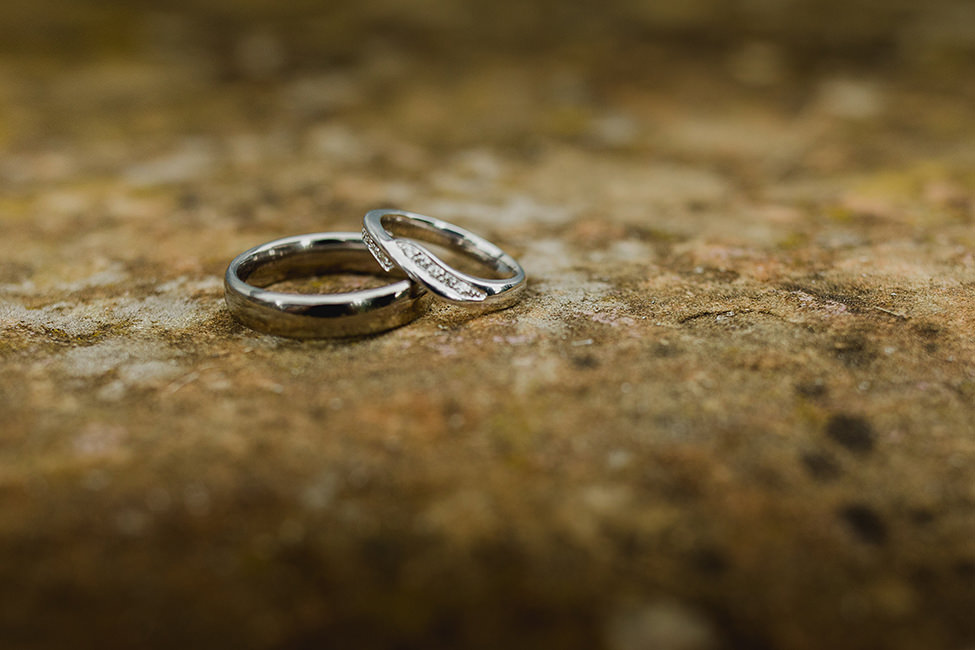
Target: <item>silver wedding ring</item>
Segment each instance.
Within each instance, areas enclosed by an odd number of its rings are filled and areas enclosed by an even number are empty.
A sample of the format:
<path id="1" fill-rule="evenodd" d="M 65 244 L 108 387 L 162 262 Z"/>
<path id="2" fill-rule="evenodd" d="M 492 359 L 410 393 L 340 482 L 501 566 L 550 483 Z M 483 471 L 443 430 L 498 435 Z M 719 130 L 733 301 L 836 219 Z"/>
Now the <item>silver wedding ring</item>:
<path id="1" fill-rule="evenodd" d="M 225 276 L 225 300 L 232 314 L 245 325 L 259 331 L 292 338 L 344 337 L 374 334 L 403 325 L 415 319 L 426 307 L 429 295 L 422 287 L 399 274 L 400 279 L 381 287 L 342 293 L 311 295 L 272 291 L 264 288 L 286 279 L 331 273 L 381 273 L 359 233 L 334 232 L 293 236 L 269 242 L 240 254 L 228 266 Z"/>
<path id="2" fill-rule="evenodd" d="M 517 261 L 494 244 L 477 235 L 445 221 L 407 211 L 373 210 L 365 215 L 362 233 L 335 232 L 294 236 L 271 241 L 239 254 L 228 266 L 225 276 L 225 300 L 232 314 L 247 327 L 267 333 L 294 338 L 348 337 L 379 333 L 411 322 L 425 309 L 431 296 L 471 309 L 486 311 L 508 307 L 518 299 L 526 284 L 525 272 Z M 269 286 L 288 279 L 331 273 L 370 273 L 379 275 L 383 269 L 397 281 L 381 287 L 341 293 L 309 295 L 268 290 Z M 453 268 L 421 242 L 442 246 L 448 257 L 458 255 L 482 268 L 490 277 L 475 276 Z"/>
<path id="3" fill-rule="evenodd" d="M 387 271 L 400 269 L 413 280 L 425 287 L 438 298 L 453 303 L 484 310 L 500 309 L 511 305 L 518 299 L 526 284 L 525 272 L 516 260 L 488 240 L 457 226 L 438 219 L 406 211 L 384 209 L 370 211 L 364 217 L 363 240 L 380 265 Z M 476 261 L 497 278 L 487 278 L 467 274 L 450 266 L 417 239 L 439 245 Z"/>

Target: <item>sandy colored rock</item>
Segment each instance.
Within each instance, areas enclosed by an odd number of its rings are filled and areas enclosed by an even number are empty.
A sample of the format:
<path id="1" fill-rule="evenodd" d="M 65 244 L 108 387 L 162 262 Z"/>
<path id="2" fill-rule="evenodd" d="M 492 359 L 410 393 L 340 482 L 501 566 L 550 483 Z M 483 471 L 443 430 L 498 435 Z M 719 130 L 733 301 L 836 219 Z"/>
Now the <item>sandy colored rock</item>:
<path id="1" fill-rule="evenodd" d="M 15 2 L 0 27 L 0 372 L 0 644 L 5 648 L 687 648 L 965 648 L 975 643 L 975 92 L 975 36 L 966 3 L 790 2 L 791 12 L 752 3 L 540 3 L 537 15 L 520 4 L 424 2 L 412 9 L 378 1 L 334 5 L 199 2 L 156 13 L 89 0 L 56 11 L 45 2 Z M 409 326 L 367 339 L 300 342 L 263 335 L 236 324 L 223 305 L 221 276 L 232 256 L 263 241 L 304 232 L 357 229 L 367 209 L 389 206 L 429 213 L 485 235 L 523 261 L 531 282 L 524 300 L 508 310 L 475 317 L 439 306 Z M 337 286 L 321 278 L 294 289 Z"/>

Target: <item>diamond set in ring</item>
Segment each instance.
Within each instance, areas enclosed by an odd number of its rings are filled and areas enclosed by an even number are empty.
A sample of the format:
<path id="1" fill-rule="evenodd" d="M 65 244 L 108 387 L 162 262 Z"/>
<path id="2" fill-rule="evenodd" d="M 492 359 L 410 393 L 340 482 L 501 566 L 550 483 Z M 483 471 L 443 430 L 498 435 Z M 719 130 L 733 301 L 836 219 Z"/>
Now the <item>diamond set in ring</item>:
<path id="1" fill-rule="evenodd" d="M 425 277 L 426 281 L 440 286 L 445 293 L 454 292 L 464 299 L 476 301 L 484 300 L 487 294 L 465 281 L 459 278 L 434 260 L 431 256 L 418 246 L 408 241 L 397 241 L 396 243 L 399 247 L 416 265 Z"/>
<path id="2" fill-rule="evenodd" d="M 368 232 L 364 228 L 362 231 L 362 239 L 369 250 L 383 269 L 385 271 L 389 272 L 394 268 L 394 264 L 392 261 L 378 245 Z"/>
<path id="3" fill-rule="evenodd" d="M 395 266 L 400 268 L 411 280 L 426 287 L 439 300 L 475 308 L 481 313 L 505 308 L 515 303 L 525 288 L 526 278 L 524 270 L 518 262 L 493 243 L 454 224 L 413 212 L 391 209 L 369 210 L 363 218 L 363 241 L 384 268 Z M 420 242 L 435 243 L 489 269 L 492 274 L 488 277 L 474 276 L 451 267 Z"/>

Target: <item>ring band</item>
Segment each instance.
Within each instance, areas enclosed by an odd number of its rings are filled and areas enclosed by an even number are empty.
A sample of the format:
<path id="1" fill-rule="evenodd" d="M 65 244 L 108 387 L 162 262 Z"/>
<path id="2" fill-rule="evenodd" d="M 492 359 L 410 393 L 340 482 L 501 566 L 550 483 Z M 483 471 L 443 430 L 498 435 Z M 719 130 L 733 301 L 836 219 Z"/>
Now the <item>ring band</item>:
<path id="1" fill-rule="evenodd" d="M 405 278 L 381 287 L 342 293 L 311 295 L 271 291 L 263 288 L 289 278 L 304 277 L 324 273 L 380 273 L 359 233 L 333 232 L 293 236 L 272 241 L 246 251 L 232 260 L 225 273 L 225 300 L 232 314 L 245 325 L 259 331 L 292 338 L 340 337 L 373 334 L 401 326 L 415 319 L 427 306 L 429 295 L 422 287 Z"/>
<path id="2" fill-rule="evenodd" d="M 383 209 L 370 211 L 364 216 L 363 240 L 376 259 L 385 270 L 390 271 L 397 267 L 413 280 L 423 285 L 438 298 L 470 307 L 477 306 L 485 310 L 500 309 L 511 305 L 518 299 L 526 284 L 525 272 L 517 261 L 491 242 L 462 228 L 441 220 L 412 212 Z M 492 279 L 473 276 L 452 268 L 412 237 L 457 250 L 480 262 L 502 278 Z"/>

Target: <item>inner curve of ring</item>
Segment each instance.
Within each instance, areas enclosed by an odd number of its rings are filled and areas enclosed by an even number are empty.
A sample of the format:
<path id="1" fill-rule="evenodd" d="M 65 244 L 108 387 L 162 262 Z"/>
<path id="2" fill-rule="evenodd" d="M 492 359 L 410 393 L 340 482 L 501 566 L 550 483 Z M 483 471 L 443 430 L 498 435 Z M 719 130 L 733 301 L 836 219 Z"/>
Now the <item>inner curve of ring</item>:
<path id="1" fill-rule="evenodd" d="M 390 279 L 390 274 L 384 273 L 364 247 L 360 249 L 296 248 L 285 247 L 280 249 L 271 249 L 259 252 L 242 262 L 235 272 L 241 281 L 258 288 L 264 288 L 288 280 L 308 278 L 318 276 L 344 274 L 368 275 L 383 279 Z M 376 288 L 391 286 L 406 277 L 402 272 L 392 274 L 393 281 Z M 324 295 L 338 295 L 345 292 Z"/>

